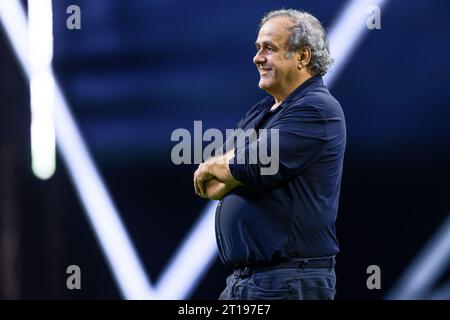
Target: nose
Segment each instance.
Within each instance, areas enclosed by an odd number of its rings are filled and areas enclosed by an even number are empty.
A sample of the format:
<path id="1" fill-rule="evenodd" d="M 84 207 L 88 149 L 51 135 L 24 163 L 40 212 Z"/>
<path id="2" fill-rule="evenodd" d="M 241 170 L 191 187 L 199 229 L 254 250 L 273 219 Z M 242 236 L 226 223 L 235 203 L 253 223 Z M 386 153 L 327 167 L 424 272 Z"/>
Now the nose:
<path id="1" fill-rule="evenodd" d="M 261 53 L 261 48 L 256 54 L 253 59 L 254 64 L 258 66 L 259 64 L 263 64 L 265 62 L 265 58 Z"/>

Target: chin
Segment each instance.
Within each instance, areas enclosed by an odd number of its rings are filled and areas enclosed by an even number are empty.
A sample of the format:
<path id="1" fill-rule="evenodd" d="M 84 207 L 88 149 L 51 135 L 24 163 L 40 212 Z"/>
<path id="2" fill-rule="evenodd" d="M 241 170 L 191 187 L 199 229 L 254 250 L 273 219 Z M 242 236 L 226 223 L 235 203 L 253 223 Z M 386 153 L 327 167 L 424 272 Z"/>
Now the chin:
<path id="1" fill-rule="evenodd" d="M 267 91 L 268 90 L 271 88 L 270 84 L 265 81 L 260 81 L 258 85 L 260 89 Z"/>

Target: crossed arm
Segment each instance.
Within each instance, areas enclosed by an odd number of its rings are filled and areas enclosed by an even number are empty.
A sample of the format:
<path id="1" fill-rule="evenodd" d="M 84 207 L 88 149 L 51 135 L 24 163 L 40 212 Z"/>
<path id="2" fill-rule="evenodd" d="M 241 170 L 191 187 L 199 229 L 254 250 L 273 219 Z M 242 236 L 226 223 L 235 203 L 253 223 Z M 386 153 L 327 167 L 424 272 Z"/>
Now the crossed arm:
<path id="1" fill-rule="evenodd" d="M 202 198 L 208 198 L 214 200 L 221 200 L 225 195 L 238 186 L 242 184 L 233 177 L 229 169 L 228 161 L 234 157 L 234 150 L 232 150 L 225 154 L 225 155 L 214 157 L 201 164 L 195 172 L 193 181 L 195 193 Z"/>

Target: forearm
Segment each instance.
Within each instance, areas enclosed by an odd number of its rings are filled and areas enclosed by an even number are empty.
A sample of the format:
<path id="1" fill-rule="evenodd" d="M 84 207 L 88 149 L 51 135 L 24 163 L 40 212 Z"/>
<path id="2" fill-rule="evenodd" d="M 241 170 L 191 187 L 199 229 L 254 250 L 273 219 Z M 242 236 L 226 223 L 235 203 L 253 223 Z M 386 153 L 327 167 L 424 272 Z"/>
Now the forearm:
<path id="1" fill-rule="evenodd" d="M 222 199 L 228 192 L 242 184 L 234 178 L 229 169 L 228 162 L 234 155 L 234 150 L 233 150 L 224 155 L 212 158 L 201 164 L 194 174 L 194 178 L 193 181 L 195 193 L 200 197 L 214 199 Z"/>
<path id="2" fill-rule="evenodd" d="M 227 163 L 211 163 L 208 167 L 208 172 L 219 180 L 225 183 L 231 181 L 235 180 L 233 176 L 232 176 Z"/>
<path id="3" fill-rule="evenodd" d="M 230 171 L 229 166 L 229 162 L 234 156 L 234 149 L 228 152 L 224 155 L 217 157 L 213 158 L 207 165 L 207 169 L 210 174 L 215 177 L 220 181 L 230 186 L 237 186 L 242 184 L 234 178 Z"/>
<path id="4" fill-rule="evenodd" d="M 208 198 L 212 200 L 221 200 L 230 190 L 225 183 L 224 183 L 220 181 L 215 178 L 208 180 L 205 183 L 205 191 L 206 195 L 205 198 Z"/>

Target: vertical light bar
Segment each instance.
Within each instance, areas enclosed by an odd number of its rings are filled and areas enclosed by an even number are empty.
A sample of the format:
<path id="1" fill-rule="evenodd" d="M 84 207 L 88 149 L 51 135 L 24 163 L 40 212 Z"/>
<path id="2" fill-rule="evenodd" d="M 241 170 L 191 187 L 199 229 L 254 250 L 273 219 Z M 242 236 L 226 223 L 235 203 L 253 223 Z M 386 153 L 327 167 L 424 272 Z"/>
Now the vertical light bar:
<path id="1" fill-rule="evenodd" d="M 48 179 L 55 173 L 55 132 L 53 112 L 54 112 L 55 84 L 51 72 L 51 65 L 53 56 L 52 5 L 52 0 L 28 0 L 28 30 L 29 48 L 30 78 L 31 120 L 31 146 L 32 168 L 35 175 L 41 179 Z"/>
<path id="2" fill-rule="evenodd" d="M 56 141 L 71 178 L 85 210 L 87 216 L 95 233 L 122 296 L 127 299 L 154 299 L 155 295 L 138 256 L 122 223 L 120 217 L 87 149 L 61 90 L 56 82 L 53 73 L 44 71 L 43 77 L 49 84 L 48 77 L 55 86 L 55 126 Z M 18 0 L 0 0 L 0 20 L 3 25 L 9 40 L 23 69 L 30 80 L 32 74 L 28 51 L 27 23 L 24 11 Z M 42 0 L 37 0 L 39 5 Z"/>

